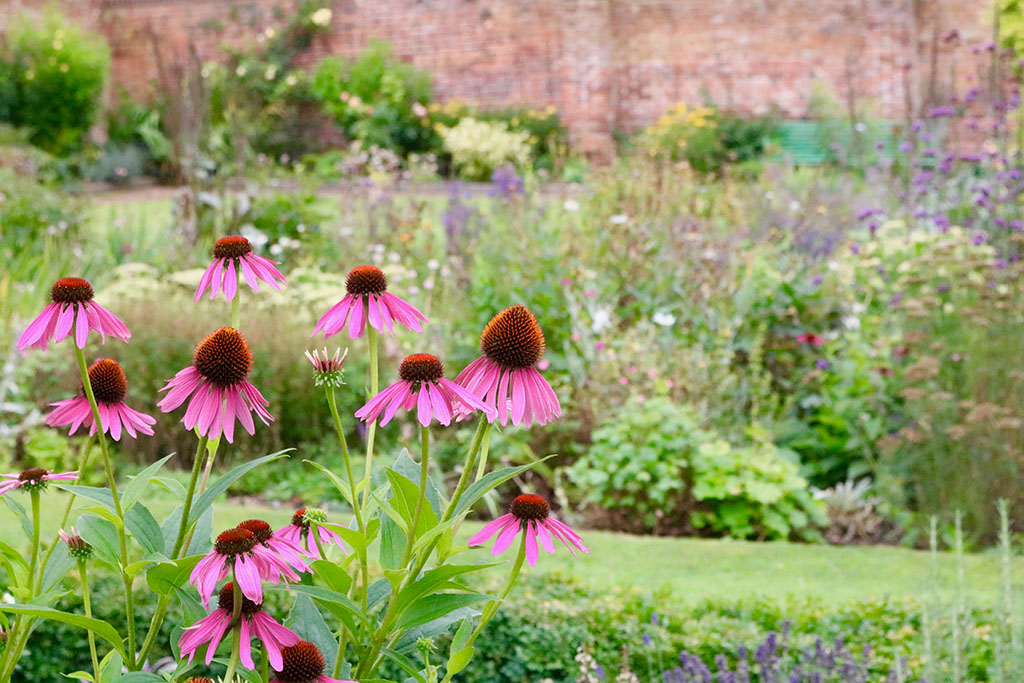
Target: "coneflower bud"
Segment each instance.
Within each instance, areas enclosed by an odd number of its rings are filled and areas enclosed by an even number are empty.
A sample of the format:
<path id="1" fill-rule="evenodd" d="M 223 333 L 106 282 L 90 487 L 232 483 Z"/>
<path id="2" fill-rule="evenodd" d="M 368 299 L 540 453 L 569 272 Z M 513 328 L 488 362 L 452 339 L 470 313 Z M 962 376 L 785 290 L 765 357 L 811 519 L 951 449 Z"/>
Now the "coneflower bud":
<path id="1" fill-rule="evenodd" d="M 70 535 L 62 529 L 58 532 L 61 539 L 64 541 L 68 548 L 69 555 L 76 560 L 83 561 L 89 559 L 93 553 L 93 547 L 81 537 L 72 526 Z"/>
<path id="2" fill-rule="evenodd" d="M 328 351 L 324 348 L 322 354 L 315 348 L 312 353 L 305 351 L 305 355 L 314 368 L 314 382 L 316 387 L 328 386 L 338 388 L 345 384 L 343 373 L 343 368 L 348 352 L 347 347 L 343 354 L 338 347 L 333 357 L 329 356 Z"/>

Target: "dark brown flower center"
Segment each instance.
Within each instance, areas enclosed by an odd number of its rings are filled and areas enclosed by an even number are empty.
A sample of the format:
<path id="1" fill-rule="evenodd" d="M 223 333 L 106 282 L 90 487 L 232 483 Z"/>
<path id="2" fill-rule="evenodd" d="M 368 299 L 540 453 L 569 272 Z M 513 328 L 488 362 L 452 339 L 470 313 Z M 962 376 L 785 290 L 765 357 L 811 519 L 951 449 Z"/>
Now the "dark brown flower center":
<path id="1" fill-rule="evenodd" d="M 218 536 L 214 546 L 216 552 L 223 555 L 233 556 L 249 552 L 254 548 L 257 542 L 254 534 L 247 529 L 235 528 L 223 532 Z"/>
<path id="2" fill-rule="evenodd" d="M 269 541 L 273 534 L 273 530 L 267 522 L 257 519 L 252 519 L 243 522 L 238 525 L 238 529 L 245 529 L 250 531 L 254 536 L 257 542 L 262 543 Z"/>
<path id="3" fill-rule="evenodd" d="M 534 366 L 546 350 L 543 332 L 534 315 L 524 306 L 516 304 L 510 307 L 493 317 L 483 330 L 480 343 L 482 350 L 487 357 L 502 367 L 512 369 L 521 369 Z"/>
<path id="4" fill-rule="evenodd" d="M 37 483 L 43 481 L 43 477 L 49 472 L 43 468 L 34 467 L 26 469 L 19 474 L 19 481 L 26 482 L 33 482 Z"/>
<path id="5" fill-rule="evenodd" d="M 187 683 L 215 683 L 212 679 L 204 677 L 194 677 L 185 682 Z"/>
<path id="6" fill-rule="evenodd" d="M 543 521 L 549 516 L 550 510 L 549 504 L 543 497 L 532 494 L 524 494 L 515 498 L 510 507 L 510 513 L 519 520 Z"/>
<path id="7" fill-rule="evenodd" d="M 443 377 L 443 365 L 437 356 L 424 353 L 418 353 L 406 357 L 401 364 L 399 374 L 402 380 L 416 383 L 426 381 L 433 382 Z"/>
<path id="8" fill-rule="evenodd" d="M 61 278 L 54 284 L 51 290 L 51 298 L 53 302 L 64 303 L 74 303 L 91 301 L 94 297 L 94 292 L 90 283 L 84 279 L 75 277 Z"/>
<path id="9" fill-rule="evenodd" d="M 244 237 L 235 235 L 237 236 L 229 236 L 219 239 L 215 244 L 213 251 L 214 258 L 239 258 L 252 252 L 253 249 L 249 240 Z"/>
<path id="10" fill-rule="evenodd" d="M 380 294 L 387 290 L 387 277 L 381 269 L 371 265 L 361 265 L 352 269 L 346 278 L 346 287 L 347 293 L 356 296 L 366 294 Z"/>
<path id="11" fill-rule="evenodd" d="M 306 529 L 310 528 L 310 522 L 305 517 L 306 508 L 297 509 L 292 518 L 292 525 Z"/>
<path id="12" fill-rule="evenodd" d="M 88 369 L 88 375 L 95 398 L 99 403 L 110 404 L 116 404 L 124 401 L 128 388 L 126 374 L 118 363 L 112 359 L 102 358 L 94 362 Z"/>
<path id="13" fill-rule="evenodd" d="M 220 589 L 218 596 L 218 607 L 223 610 L 229 613 L 233 613 L 234 607 L 234 582 L 229 582 Z M 241 611 L 243 615 L 251 615 L 262 610 L 262 603 L 256 603 L 243 595 Z"/>
<path id="14" fill-rule="evenodd" d="M 282 648 L 282 669 L 277 674 L 277 680 L 287 683 L 313 683 L 323 674 L 325 666 L 325 660 L 319 649 L 311 643 L 306 641 L 301 641 L 295 645 Z"/>
<path id="15" fill-rule="evenodd" d="M 225 387 L 241 383 L 252 369 L 253 357 L 245 339 L 239 332 L 230 327 L 224 327 L 207 336 L 196 348 L 194 354 L 194 365 L 201 375 L 217 386 Z"/>

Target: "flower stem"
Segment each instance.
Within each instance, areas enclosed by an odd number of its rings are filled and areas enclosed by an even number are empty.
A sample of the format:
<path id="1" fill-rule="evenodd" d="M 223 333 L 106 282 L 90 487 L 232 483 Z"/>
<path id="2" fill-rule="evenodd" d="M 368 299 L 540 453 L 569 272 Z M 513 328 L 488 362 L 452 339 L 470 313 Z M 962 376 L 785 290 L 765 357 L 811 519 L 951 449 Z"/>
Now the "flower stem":
<path id="1" fill-rule="evenodd" d="M 122 508 L 106 440 L 105 427 L 102 422 L 88 372 L 84 351 L 73 342 L 84 390 L 90 405 L 97 430 L 97 437 L 116 515 L 121 523 L 117 527 L 120 550 L 120 570 L 125 596 L 128 633 L 127 642 L 127 666 L 130 672 L 136 670 L 134 598 L 131 579 L 128 575 L 126 569 L 129 563 L 127 540 L 125 529 L 125 516 Z M 78 320 L 76 312 L 75 328 L 85 322 Z"/>
<path id="2" fill-rule="evenodd" d="M 378 333 L 372 326 L 367 325 L 367 335 L 369 350 L 370 374 L 370 393 L 368 399 L 376 396 L 379 390 Z M 374 442 L 376 426 L 376 419 L 367 425 L 367 443 L 364 479 L 365 483 L 362 500 L 362 507 L 366 506 L 369 499 L 372 481 L 372 463 L 374 448 Z"/>
<path id="3" fill-rule="evenodd" d="M 491 425 L 488 421 L 486 415 L 481 414 L 476 432 L 469 448 L 464 466 L 455 490 L 442 518 L 442 523 L 448 521 L 452 516 L 462 496 L 469 484 L 470 477 L 476 463 L 476 458 L 481 448 L 482 442 L 489 437 Z"/>
<path id="4" fill-rule="evenodd" d="M 227 670 L 223 679 L 224 683 L 233 683 L 234 677 L 234 672 L 238 661 L 240 650 L 240 621 L 243 603 L 243 598 L 241 588 L 237 578 L 234 565 L 232 565 L 233 597 L 233 613 L 229 628 L 233 628 L 233 641 L 231 653 L 227 667 Z"/>
<path id="5" fill-rule="evenodd" d="M 90 460 L 92 452 L 92 439 L 91 437 L 86 440 L 84 448 L 84 454 L 79 469 L 79 477 L 76 482 L 82 479 L 83 474 L 86 470 Z M 71 494 L 60 522 L 58 529 L 65 529 L 76 499 L 76 494 Z M 41 566 L 44 571 L 50 559 L 58 544 L 56 539 L 51 545 L 42 561 Z M 41 587 L 42 573 L 38 580 Z"/>
<path id="6" fill-rule="evenodd" d="M 28 579 L 28 586 L 34 598 L 36 592 L 35 586 L 37 582 L 36 575 L 39 563 L 40 527 L 40 490 L 33 488 L 30 492 L 31 500 L 33 533 L 31 554 L 30 561 L 30 569 Z"/>
<path id="7" fill-rule="evenodd" d="M 269 668 L 269 658 L 266 646 L 264 644 L 263 651 L 263 655 L 260 666 L 261 670 L 261 674 L 260 681 L 270 681 Z"/>
<path id="8" fill-rule="evenodd" d="M 480 448 L 480 456 L 475 481 L 479 481 L 485 474 L 488 457 L 491 434 L 490 428 L 485 433 Z"/>
<path id="9" fill-rule="evenodd" d="M 84 609 L 86 617 L 92 618 L 91 602 L 87 572 L 87 563 L 84 558 L 78 560 L 79 571 L 82 585 Z M 90 629 L 87 633 L 93 667 L 93 673 L 94 681 L 100 681 L 100 667 L 97 653 L 95 635 Z"/>
<path id="10" fill-rule="evenodd" d="M 417 537 L 419 524 L 422 514 L 422 509 L 424 505 L 428 483 L 429 457 L 429 428 L 421 426 L 421 465 L 419 488 L 418 494 L 408 534 L 406 547 L 403 561 L 403 565 L 407 565 L 413 554 L 413 547 Z"/>
<path id="11" fill-rule="evenodd" d="M 177 559 L 181 551 L 189 524 L 189 519 L 195 492 L 208 440 L 208 436 L 201 436 L 199 440 L 191 474 L 189 486 L 187 490 L 176 540 L 171 555 L 171 559 Z"/>
<path id="12" fill-rule="evenodd" d="M 362 516 L 361 506 L 357 498 L 357 489 L 346 438 L 337 407 L 335 392 L 333 387 L 327 387 L 325 391 L 335 427 L 339 440 L 350 488 L 350 498 L 359 531 L 365 538 L 366 530 Z M 362 605 L 365 610 L 368 599 L 368 589 L 369 583 L 367 558 L 365 552 L 360 554 L 360 568 L 362 579 Z"/>
<path id="13" fill-rule="evenodd" d="M 174 560 L 179 559 L 183 549 L 189 546 L 191 538 L 188 521 L 195 492 L 198 473 L 201 468 L 202 458 L 208 442 L 208 437 L 202 436 L 199 440 L 193 466 L 189 487 L 187 491 L 175 544 L 170 559 Z M 159 601 L 150 623 L 146 638 L 139 653 L 138 661 L 144 662 L 150 651 L 161 628 L 169 606 L 170 596 L 162 596 Z"/>
<path id="14" fill-rule="evenodd" d="M 526 547 L 526 534 L 524 530 L 521 534 L 520 547 L 515 561 L 507 578 L 505 587 L 499 599 L 489 602 L 484 608 L 480 622 L 463 647 L 468 647 L 472 645 L 482 632 L 491 618 L 492 618 L 511 590 L 519 574 L 525 559 Z M 449 683 L 454 674 L 448 671 L 441 683 Z"/>

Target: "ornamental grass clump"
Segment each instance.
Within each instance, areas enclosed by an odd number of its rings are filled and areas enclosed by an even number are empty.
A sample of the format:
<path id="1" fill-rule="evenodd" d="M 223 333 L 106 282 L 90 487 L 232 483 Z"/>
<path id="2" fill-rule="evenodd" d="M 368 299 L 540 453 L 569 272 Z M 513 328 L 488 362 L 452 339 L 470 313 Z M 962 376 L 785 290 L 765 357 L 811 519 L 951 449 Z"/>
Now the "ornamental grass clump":
<path id="1" fill-rule="evenodd" d="M 115 315 L 96 304 L 91 284 L 80 278 L 62 278 L 52 288 L 52 302 L 28 327 L 17 345 L 26 352 L 68 340 L 81 380 L 79 395 L 56 403 L 46 423 L 54 427 L 88 427 L 102 458 L 105 487 L 82 486 L 78 476 L 92 471 L 87 447 L 78 470 L 58 473 L 40 467 L 1 476 L 0 493 L 22 517 L 28 551 L 0 543 L 13 600 L 0 603 L 5 644 L 0 651 L 0 681 L 10 681 L 39 621 L 49 619 L 86 631 L 93 670 L 65 674 L 88 681 L 120 681 L 125 670 L 138 683 L 166 680 L 149 672 L 157 666 L 174 681 L 333 683 L 379 680 L 384 661 L 420 681 L 450 681 L 468 665 L 487 626 L 514 586 L 525 563 L 536 565 L 541 547 L 551 554 L 556 539 L 573 553 L 588 552 L 580 536 L 553 516 L 547 500 L 529 492 L 515 496 L 508 514 L 487 525 L 468 545 L 476 546 L 497 534 L 492 556 L 516 546 L 511 562 L 475 562 L 459 557 L 458 528 L 482 497 L 540 462 L 488 471 L 491 427 L 543 425 L 561 416 L 559 399 L 538 369 L 545 341 L 537 315 L 517 304 L 496 315 L 481 336 L 482 357 L 449 380 L 442 361 L 431 353 L 411 353 L 398 365 L 396 382 L 380 391 L 380 335 L 419 334 L 430 321 L 413 306 L 389 291 L 386 275 L 376 266 L 357 266 L 349 272 L 342 299 L 321 318 L 312 333 L 329 337 L 345 330 L 369 357 L 367 381 L 345 383 L 347 350 L 305 352 L 311 365 L 310 388 L 323 392 L 341 456 L 339 472 L 309 460 L 289 462 L 290 468 L 312 467 L 334 485 L 349 508 L 329 511 L 304 506 L 279 530 L 262 519 L 248 519 L 211 537 L 218 497 L 250 471 L 288 456 L 291 449 L 248 460 L 218 477 L 212 476 L 214 461 L 235 445 L 236 423 L 250 435 L 282 414 L 249 379 L 256 362 L 244 333 L 243 302 L 261 294 L 259 282 L 278 290 L 286 278 L 242 236 L 220 238 L 196 289 L 195 306 L 218 306 L 224 322 L 195 346 L 191 364 L 166 381 L 158 407 L 167 414 L 184 407 L 181 424 L 196 444 L 187 485 L 170 485 L 180 504 L 162 521 L 146 506 L 160 472 L 174 454 L 155 461 L 126 484 L 119 483 L 107 438 L 152 436 L 155 419 L 127 406 L 128 378 L 116 358 L 85 361 L 90 331 L 130 341 L 131 334 Z M 434 484 L 430 448 L 437 431 L 467 420 L 477 420 L 456 487 L 448 493 Z M 125 619 L 106 622 L 92 617 L 89 569 L 98 562 L 119 574 Z M 400 409 L 412 413 L 419 427 L 418 462 L 405 450 L 380 465 L 374 432 L 391 427 Z M 60 577 L 76 564 L 82 587 L 84 615 L 56 610 Z M 55 539 L 42 538 L 41 509 L 53 486 L 70 494 Z M 396 647 L 405 638 L 428 639 L 454 632 L 446 656 L 432 657 L 433 645 L 412 651 Z M 472 589 L 464 580 L 477 573 L 498 571 L 509 567 L 495 595 Z M 365 449 L 358 477 L 345 426 L 365 422 Z M 355 392 L 363 406 L 352 415 L 339 411 L 338 392 Z M 174 652 L 173 662 L 153 663 L 157 646 Z M 370 548 L 378 548 L 384 579 L 371 566 Z M 28 512 L 12 498 L 26 493 L 32 503 Z M 135 607 L 145 590 L 146 618 Z M 215 300 L 222 290 L 227 304 Z"/>

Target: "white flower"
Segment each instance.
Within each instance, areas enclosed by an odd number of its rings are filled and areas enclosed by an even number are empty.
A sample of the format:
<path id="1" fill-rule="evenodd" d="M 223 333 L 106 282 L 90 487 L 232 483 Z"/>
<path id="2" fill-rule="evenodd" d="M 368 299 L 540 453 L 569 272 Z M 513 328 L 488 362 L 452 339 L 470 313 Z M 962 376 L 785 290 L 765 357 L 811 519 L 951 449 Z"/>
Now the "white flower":
<path id="1" fill-rule="evenodd" d="M 276 77 L 277 73 L 277 65 L 269 65 L 264 74 L 265 80 L 272 80 Z"/>
<path id="2" fill-rule="evenodd" d="M 236 76 L 241 77 L 245 76 L 247 72 L 247 68 L 243 65 L 239 65 L 235 70 Z"/>
<path id="3" fill-rule="evenodd" d="M 659 326 L 668 327 L 673 325 L 676 321 L 676 317 L 668 311 L 662 310 L 658 310 L 652 316 L 652 321 Z"/>
<path id="4" fill-rule="evenodd" d="M 566 211 L 573 212 L 578 211 L 580 207 L 579 202 L 573 199 L 568 199 L 563 202 L 563 207 Z"/>
<path id="5" fill-rule="evenodd" d="M 858 317 L 852 316 L 844 317 L 842 321 L 845 328 L 849 330 L 855 330 L 861 328 L 861 321 Z"/>
<path id="6" fill-rule="evenodd" d="M 440 262 L 436 259 L 430 259 L 426 264 L 428 269 L 432 271 L 437 271 L 440 266 Z"/>
<path id="7" fill-rule="evenodd" d="M 435 287 L 435 282 L 433 278 L 428 278 L 423 281 L 422 285 L 425 290 L 431 290 Z"/>
<path id="8" fill-rule="evenodd" d="M 790 203 L 789 207 L 792 212 L 796 212 L 800 210 L 801 209 L 801 205 L 798 201 L 794 200 L 793 199 Z"/>
<path id="9" fill-rule="evenodd" d="M 624 214 L 618 214 L 610 217 L 610 223 L 617 225 L 621 225 L 627 223 L 629 219 L 628 215 Z"/>
<path id="10" fill-rule="evenodd" d="M 310 18 L 311 21 L 314 25 L 322 27 L 326 26 L 330 23 L 332 16 L 332 10 L 326 7 L 317 10 L 313 12 Z"/>
<path id="11" fill-rule="evenodd" d="M 283 251 L 283 248 L 280 243 L 276 243 L 271 246 L 269 250 L 272 255 L 277 256 L 281 255 Z"/>
<path id="12" fill-rule="evenodd" d="M 264 32 L 264 36 L 268 39 L 272 39 L 276 34 L 275 28 L 269 27 L 267 28 L 266 28 Z"/>
<path id="13" fill-rule="evenodd" d="M 247 239 L 255 247 L 260 248 L 266 245 L 268 241 L 268 236 L 263 232 L 257 229 L 251 224 L 246 224 L 240 229 L 240 234 Z"/>
<path id="14" fill-rule="evenodd" d="M 608 308 L 599 308 L 594 312 L 592 326 L 593 332 L 598 333 L 611 326 L 611 310 Z"/>
<path id="15" fill-rule="evenodd" d="M 296 85 L 298 81 L 297 77 L 293 74 L 290 74 L 286 77 L 285 82 L 288 86 L 292 86 Z"/>
<path id="16" fill-rule="evenodd" d="M 392 252 L 388 254 L 388 260 L 392 263 L 397 263 L 401 261 L 401 257 L 397 252 Z"/>

